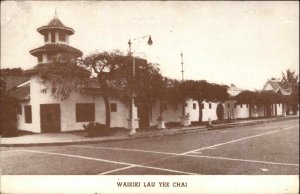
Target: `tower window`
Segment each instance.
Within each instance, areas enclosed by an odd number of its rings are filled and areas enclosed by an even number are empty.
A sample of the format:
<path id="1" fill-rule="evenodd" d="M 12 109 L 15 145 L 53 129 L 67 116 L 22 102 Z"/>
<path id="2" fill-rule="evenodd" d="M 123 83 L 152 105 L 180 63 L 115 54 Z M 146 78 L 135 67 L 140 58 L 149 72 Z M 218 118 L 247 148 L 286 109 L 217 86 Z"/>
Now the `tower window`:
<path id="1" fill-rule="evenodd" d="M 66 37 L 64 33 L 59 33 L 59 40 L 62 41 L 66 41 Z"/>
<path id="2" fill-rule="evenodd" d="M 53 42 L 54 44 L 55 40 L 55 32 L 51 32 L 51 42 Z"/>
<path id="3" fill-rule="evenodd" d="M 38 57 L 38 62 L 42 62 L 43 61 L 43 57 L 44 56 L 40 55 Z"/>
<path id="4" fill-rule="evenodd" d="M 212 104 L 210 102 L 209 104 L 209 109 L 213 108 L 212 107 Z"/>
<path id="5" fill-rule="evenodd" d="M 45 34 L 44 37 L 44 41 L 47 42 L 48 42 L 48 34 Z"/>

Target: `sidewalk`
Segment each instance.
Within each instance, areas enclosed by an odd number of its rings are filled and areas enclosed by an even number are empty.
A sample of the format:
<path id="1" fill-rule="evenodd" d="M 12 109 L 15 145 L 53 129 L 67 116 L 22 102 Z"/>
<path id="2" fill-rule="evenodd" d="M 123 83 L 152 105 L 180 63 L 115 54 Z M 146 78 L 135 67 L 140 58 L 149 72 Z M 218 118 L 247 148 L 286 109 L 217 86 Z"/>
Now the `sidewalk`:
<path id="1" fill-rule="evenodd" d="M 37 134 L 33 134 L 15 137 L 3 138 L 2 136 L 0 147 L 36 146 L 57 145 L 68 145 L 81 144 L 94 143 L 114 141 L 119 141 L 132 139 L 143 138 L 149 138 L 161 136 L 178 134 L 199 132 L 209 130 L 225 129 L 225 128 L 256 124 L 269 122 L 286 120 L 293 119 L 299 119 L 299 116 L 293 116 L 282 117 L 263 119 L 252 120 L 238 121 L 230 123 L 217 124 L 213 125 L 213 128 L 208 129 L 204 126 L 186 127 L 170 129 L 157 130 L 148 130 L 137 131 L 137 134 L 133 136 L 129 136 L 129 131 L 125 130 L 115 132 L 112 136 L 94 137 L 84 137 L 84 132 L 70 133 L 53 133 Z"/>

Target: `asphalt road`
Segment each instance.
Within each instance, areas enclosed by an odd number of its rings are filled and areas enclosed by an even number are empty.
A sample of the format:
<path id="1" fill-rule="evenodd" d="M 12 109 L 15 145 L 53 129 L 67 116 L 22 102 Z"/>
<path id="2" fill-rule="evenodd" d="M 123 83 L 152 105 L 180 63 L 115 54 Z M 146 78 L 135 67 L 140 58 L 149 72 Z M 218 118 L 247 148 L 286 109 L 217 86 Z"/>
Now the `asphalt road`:
<path id="1" fill-rule="evenodd" d="M 299 167 L 299 119 L 260 124 L 208 131 L 144 139 L 137 139 L 115 142 L 92 144 L 77 145 L 55 146 L 25 147 L 1 148 L 1 174 L 6 175 L 101 175 L 107 174 L 120 175 L 159 175 L 163 174 L 172 175 L 191 175 L 195 174 L 212 175 L 298 175 Z"/>

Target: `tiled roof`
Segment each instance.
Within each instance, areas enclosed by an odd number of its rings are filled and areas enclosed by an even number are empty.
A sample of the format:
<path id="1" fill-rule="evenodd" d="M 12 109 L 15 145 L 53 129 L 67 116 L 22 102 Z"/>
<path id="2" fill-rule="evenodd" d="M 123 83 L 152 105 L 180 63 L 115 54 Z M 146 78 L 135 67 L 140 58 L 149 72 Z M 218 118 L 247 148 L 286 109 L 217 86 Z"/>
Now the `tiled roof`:
<path id="1" fill-rule="evenodd" d="M 32 50 L 30 52 L 33 56 L 37 56 L 39 53 L 44 52 L 54 51 L 59 52 L 69 52 L 77 54 L 78 56 L 82 56 L 83 55 L 82 51 L 79 50 L 75 48 L 65 44 L 45 44 L 45 45 Z"/>
<path id="2" fill-rule="evenodd" d="M 292 88 L 283 88 L 280 86 L 280 82 L 277 80 L 268 80 L 265 85 L 264 84 L 263 90 L 266 90 L 266 87 L 269 83 L 273 89 L 273 91 L 279 93 L 283 95 L 290 95 L 292 91 Z"/>
<path id="3" fill-rule="evenodd" d="M 6 89 L 9 90 L 17 86 L 18 85 L 27 81 L 30 79 L 29 76 L 3 76 L 4 80 L 6 83 Z"/>
<path id="4" fill-rule="evenodd" d="M 16 88 L 16 89 L 11 92 L 11 95 L 17 99 L 20 100 L 29 100 L 30 98 L 30 85 L 26 85 L 26 86 Z"/>
<path id="5" fill-rule="evenodd" d="M 238 88 L 235 86 L 230 86 L 227 90 L 228 93 L 230 97 L 236 96 L 243 91 L 245 91 L 243 89 L 239 88 Z"/>
<path id="6" fill-rule="evenodd" d="M 75 31 L 71 28 L 65 26 L 58 18 L 55 18 L 51 20 L 48 24 L 49 25 L 43 26 L 37 29 L 38 32 L 42 34 L 45 34 L 43 33 L 49 30 L 56 29 L 58 29 L 63 30 L 67 32 L 68 32 L 69 35 L 71 35 L 75 33 Z"/>

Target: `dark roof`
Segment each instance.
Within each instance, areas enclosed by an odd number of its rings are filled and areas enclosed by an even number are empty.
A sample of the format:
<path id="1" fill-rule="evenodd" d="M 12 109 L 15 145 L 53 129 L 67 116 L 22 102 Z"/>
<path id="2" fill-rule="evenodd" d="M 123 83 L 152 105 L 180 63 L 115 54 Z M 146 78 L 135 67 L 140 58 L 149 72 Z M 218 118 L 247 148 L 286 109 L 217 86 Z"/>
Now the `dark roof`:
<path id="1" fill-rule="evenodd" d="M 264 84 L 263 90 L 265 90 L 267 85 L 270 84 L 273 89 L 272 91 L 276 92 L 280 94 L 286 95 L 290 95 L 292 91 L 292 88 L 282 88 L 279 81 L 277 80 L 268 80 L 265 85 Z"/>
<path id="2" fill-rule="evenodd" d="M 32 50 L 29 52 L 34 56 L 38 56 L 40 52 L 41 53 L 52 51 L 57 52 L 65 52 L 74 53 L 78 55 L 78 56 L 82 56 L 83 55 L 82 51 L 79 50 L 75 48 L 65 44 L 45 44 L 45 45 Z"/>
<path id="3" fill-rule="evenodd" d="M 25 82 L 29 80 L 31 78 L 28 76 L 13 76 L 7 75 L 9 76 L 3 76 L 4 81 L 5 81 L 7 91 L 8 90 L 9 90 L 15 87 L 20 84 Z"/>
<path id="4" fill-rule="evenodd" d="M 40 34 L 44 34 L 45 32 L 50 30 L 57 29 L 65 31 L 70 35 L 74 34 L 76 32 L 71 28 L 67 27 L 57 18 L 55 18 L 51 20 L 48 24 L 49 25 L 43 26 L 37 29 L 37 30 Z"/>
<path id="5" fill-rule="evenodd" d="M 17 88 L 11 92 L 11 95 L 17 99 L 20 100 L 29 100 L 30 98 L 30 86 L 29 84 L 21 87 L 19 87 Z"/>

